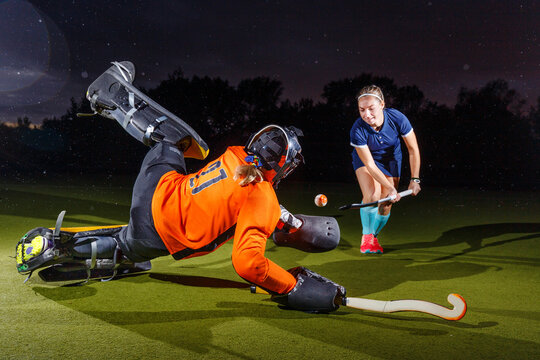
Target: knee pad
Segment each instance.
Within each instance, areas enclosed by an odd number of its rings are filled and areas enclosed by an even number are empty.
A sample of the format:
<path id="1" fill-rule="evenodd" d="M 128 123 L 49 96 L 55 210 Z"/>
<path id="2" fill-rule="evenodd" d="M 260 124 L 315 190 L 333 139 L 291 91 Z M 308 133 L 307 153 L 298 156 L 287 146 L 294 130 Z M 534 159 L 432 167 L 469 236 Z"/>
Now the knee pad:
<path id="1" fill-rule="evenodd" d="M 209 150 L 208 146 L 196 131 L 178 117 L 167 110 L 139 90 L 132 84 L 135 74 L 135 67 L 130 61 L 116 62 L 90 85 L 85 96 L 90 102 L 92 110 L 98 114 L 117 121 L 132 136 L 146 145 L 150 146 L 157 142 L 165 141 L 174 144 L 184 152 L 184 156 L 203 160 L 208 154 Z"/>

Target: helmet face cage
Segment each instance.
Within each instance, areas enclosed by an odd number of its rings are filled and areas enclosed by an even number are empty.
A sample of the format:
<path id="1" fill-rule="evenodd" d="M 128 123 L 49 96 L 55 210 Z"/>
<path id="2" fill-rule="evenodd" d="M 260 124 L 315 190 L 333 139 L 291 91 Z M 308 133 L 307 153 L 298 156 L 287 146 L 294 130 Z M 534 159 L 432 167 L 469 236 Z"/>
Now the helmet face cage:
<path id="1" fill-rule="evenodd" d="M 289 175 L 299 164 L 304 162 L 297 136 L 302 136 L 302 131 L 294 127 L 281 127 L 277 125 L 268 125 L 252 136 L 245 147 L 247 151 L 254 153 L 260 157 L 264 165 L 267 170 L 273 169 L 276 173 L 272 181 L 276 187 L 279 181 Z"/>

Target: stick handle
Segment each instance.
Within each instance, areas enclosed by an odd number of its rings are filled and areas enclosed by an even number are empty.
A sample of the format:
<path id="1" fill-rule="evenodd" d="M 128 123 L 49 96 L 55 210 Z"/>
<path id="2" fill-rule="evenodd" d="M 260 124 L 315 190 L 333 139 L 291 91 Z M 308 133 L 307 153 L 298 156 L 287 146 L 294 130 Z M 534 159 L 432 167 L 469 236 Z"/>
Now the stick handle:
<path id="1" fill-rule="evenodd" d="M 370 206 L 376 205 L 387 201 L 392 200 L 396 197 L 394 196 L 390 196 L 379 200 L 368 203 L 354 203 L 346 205 L 339 207 L 339 210 L 357 209 Z M 398 193 L 401 195 L 399 196 L 403 197 L 412 194 L 412 190 L 406 190 Z"/>
<path id="2" fill-rule="evenodd" d="M 412 190 L 406 190 L 398 193 L 402 197 L 407 196 L 411 194 L 412 194 Z M 377 202 L 380 203 L 391 200 L 395 199 L 396 197 L 397 196 L 393 195 L 383 199 L 381 199 Z"/>

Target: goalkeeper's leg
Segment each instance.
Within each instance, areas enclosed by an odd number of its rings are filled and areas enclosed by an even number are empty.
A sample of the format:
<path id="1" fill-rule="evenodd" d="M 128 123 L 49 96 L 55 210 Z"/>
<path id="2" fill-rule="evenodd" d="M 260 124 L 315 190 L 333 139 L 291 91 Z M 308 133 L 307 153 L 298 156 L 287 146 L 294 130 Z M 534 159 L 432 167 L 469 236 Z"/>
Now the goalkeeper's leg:
<path id="1" fill-rule="evenodd" d="M 60 228 L 64 212 L 62 212 L 54 230 L 42 227 L 31 230 L 20 240 L 16 248 L 16 256 L 17 270 L 22 274 L 32 274 L 33 270 L 44 269 L 39 272 L 40 277 L 46 281 L 58 281 L 88 279 L 95 277 L 114 277 L 118 272 L 125 273 L 150 269 L 150 264 L 136 264 L 121 253 L 119 245 L 120 239 L 119 235 L 124 226 L 97 228 Z"/>
<path id="2" fill-rule="evenodd" d="M 128 226 L 123 229 L 120 233 L 120 241 L 119 245 L 122 251 L 132 260 L 137 262 L 150 260 L 157 257 L 171 255 L 161 239 L 155 228 L 153 220 L 151 204 L 154 192 L 159 181 L 165 173 L 173 171 L 186 174 L 185 163 L 183 153 L 178 150 L 174 145 L 162 142 L 157 144 L 150 149 L 143 162 L 134 186 L 130 211 L 130 220 Z"/>
<path id="3" fill-rule="evenodd" d="M 208 147 L 196 131 L 178 117 L 167 110 L 136 88 L 132 83 L 135 76 L 135 66 L 129 61 L 116 62 L 89 86 L 86 96 L 90 102 L 92 110 L 101 115 L 115 120 L 132 136 L 145 144 L 150 146 L 158 142 L 167 142 L 175 145 L 184 153 L 185 157 L 204 159 L 209 151 Z"/>

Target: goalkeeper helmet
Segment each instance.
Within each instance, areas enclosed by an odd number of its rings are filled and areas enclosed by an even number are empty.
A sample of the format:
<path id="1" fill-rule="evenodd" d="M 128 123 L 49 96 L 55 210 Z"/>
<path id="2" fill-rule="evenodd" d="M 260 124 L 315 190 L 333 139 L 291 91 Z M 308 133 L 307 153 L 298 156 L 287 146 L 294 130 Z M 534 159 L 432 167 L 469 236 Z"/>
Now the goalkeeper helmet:
<path id="1" fill-rule="evenodd" d="M 305 162 L 301 153 L 301 147 L 298 140 L 298 136 L 304 136 L 301 130 L 293 126 L 287 127 L 281 127 L 277 125 L 268 125 L 263 128 L 251 136 L 245 147 L 246 153 L 257 155 L 261 161 L 264 169 L 268 171 L 272 170 L 276 172 L 271 181 L 276 188 L 280 180 L 289 175 L 299 164 Z"/>

